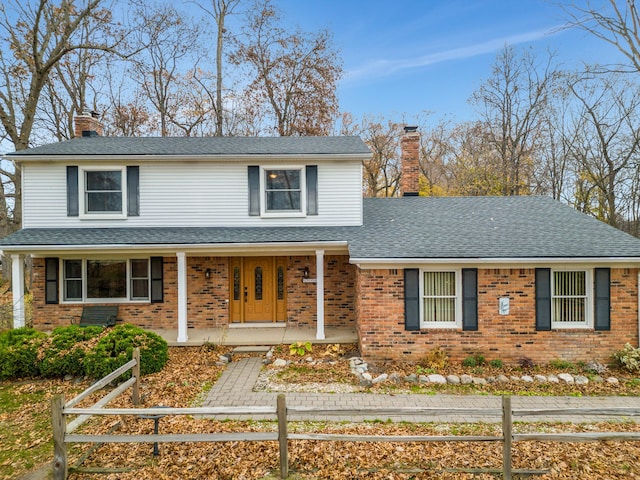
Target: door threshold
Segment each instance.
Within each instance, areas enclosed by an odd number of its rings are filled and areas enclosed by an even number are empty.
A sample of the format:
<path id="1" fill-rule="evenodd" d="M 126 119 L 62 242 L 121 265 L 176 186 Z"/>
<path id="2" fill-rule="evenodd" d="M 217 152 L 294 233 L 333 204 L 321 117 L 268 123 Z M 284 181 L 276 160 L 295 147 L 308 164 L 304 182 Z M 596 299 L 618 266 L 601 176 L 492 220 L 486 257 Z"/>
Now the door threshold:
<path id="1" fill-rule="evenodd" d="M 242 328 L 286 328 L 287 325 L 286 322 L 252 322 L 248 323 L 230 323 L 227 327 L 235 329 L 237 328 L 241 329 Z"/>

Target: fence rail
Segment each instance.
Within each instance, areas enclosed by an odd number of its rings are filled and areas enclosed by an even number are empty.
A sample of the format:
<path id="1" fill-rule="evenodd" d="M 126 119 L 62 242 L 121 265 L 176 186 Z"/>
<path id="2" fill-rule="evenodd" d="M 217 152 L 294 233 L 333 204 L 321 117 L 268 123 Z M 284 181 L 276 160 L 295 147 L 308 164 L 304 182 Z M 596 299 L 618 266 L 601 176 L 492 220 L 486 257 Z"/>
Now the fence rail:
<path id="1" fill-rule="evenodd" d="M 278 395 L 276 406 L 173 408 L 164 407 L 140 408 L 106 408 L 107 404 L 128 389 L 132 388 L 132 402 L 136 407 L 139 403 L 139 352 L 136 348 L 132 360 L 66 403 L 61 395 L 54 398 L 52 404 L 52 420 L 54 443 L 53 479 L 66 479 L 69 470 L 67 448 L 70 443 L 151 443 L 180 442 L 279 442 L 280 478 L 287 478 L 289 470 L 288 459 L 288 441 L 377 442 L 419 443 L 436 442 L 501 442 L 503 446 L 503 469 L 481 470 L 494 473 L 502 473 L 504 480 L 511 480 L 514 474 L 525 473 L 529 475 L 547 473 L 539 470 L 516 470 L 512 468 L 512 455 L 513 443 L 525 441 L 559 442 L 634 441 L 640 441 L 640 433 L 611 432 L 563 433 L 513 433 L 513 417 L 524 417 L 572 415 L 630 417 L 640 416 L 640 408 L 514 410 L 511 405 L 511 397 L 502 397 L 502 409 L 408 408 L 384 409 L 318 409 L 303 407 L 287 407 L 284 394 Z M 437 436 L 402 436 L 302 433 L 287 433 L 291 415 L 313 418 L 318 415 L 329 416 L 358 416 L 375 415 L 381 417 L 408 415 L 420 415 L 432 418 L 445 415 L 490 416 L 501 418 L 502 435 L 494 436 L 463 435 Z M 147 418 L 174 415 L 219 416 L 250 415 L 275 415 L 278 427 L 277 432 L 252 432 L 185 434 L 140 434 L 129 435 L 101 434 L 76 434 L 72 433 L 93 416 L 143 416 Z M 132 378 L 118 386 L 90 407 L 75 407 L 83 400 L 131 369 Z M 76 416 L 74 420 L 67 422 L 69 416 Z"/>

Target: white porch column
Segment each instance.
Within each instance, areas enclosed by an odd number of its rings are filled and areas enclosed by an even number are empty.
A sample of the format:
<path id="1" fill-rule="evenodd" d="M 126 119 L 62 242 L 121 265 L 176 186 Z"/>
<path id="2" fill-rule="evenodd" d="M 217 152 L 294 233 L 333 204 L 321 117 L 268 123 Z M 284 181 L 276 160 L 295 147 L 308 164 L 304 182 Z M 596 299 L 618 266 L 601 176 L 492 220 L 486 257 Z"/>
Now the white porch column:
<path id="1" fill-rule="evenodd" d="M 13 303 L 13 328 L 20 328 L 25 326 L 25 313 L 24 290 L 24 264 L 22 255 L 16 254 L 11 254 L 12 266 L 12 281 Z"/>
<path id="2" fill-rule="evenodd" d="M 177 342 L 185 342 L 188 340 L 187 329 L 187 279 L 186 256 L 186 252 L 177 252 L 177 270 L 178 292 L 178 331 Z"/>
<path id="3" fill-rule="evenodd" d="M 325 340 L 324 313 L 324 250 L 316 250 L 316 263 L 317 281 L 316 285 L 317 289 L 317 325 L 316 340 Z"/>

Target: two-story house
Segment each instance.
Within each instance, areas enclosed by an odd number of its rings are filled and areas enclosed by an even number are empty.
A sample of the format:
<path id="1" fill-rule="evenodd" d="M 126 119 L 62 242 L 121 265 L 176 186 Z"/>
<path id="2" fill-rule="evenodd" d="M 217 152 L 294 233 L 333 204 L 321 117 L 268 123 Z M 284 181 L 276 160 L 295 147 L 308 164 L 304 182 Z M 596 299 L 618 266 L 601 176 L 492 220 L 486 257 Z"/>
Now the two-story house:
<path id="1" fill-rule="evenodd" d="M 22 166 L 23 229 L 0 242 L 3 252 L 12 257 L 15 324 L 24 323 L 24 254 L 32 257 L 32 286 L 35 326 L 45 329 L 70 323 L 86 304 L 119 304 L 119 319 L 147 328 L 177 328 L 177 342 L 186 342 L 190 329 L 273 323 L 315 328 L 317 339 L 323 339 L 326 325 L 355 327 L 362 355 L 371 359 L 403 358 L 417 360 L 438 346 L 456 360 L 475 353 L 512 362 L 526 356 L 536 361 L 605 359 L 627 342 L 638 344 L 639 309 L 640 241 L 546 197 L 427 198 L 418 196 L 418 132 L 409 127 L 403 138 L 403 198 L 362 199 L 362 162 L 370 158 L 370 151 L 359 137 L 193 138 L 112 138 L 99 135 L 101 126 L 91 115 L 78 118 L 78 138 L 5 155 Z"/>

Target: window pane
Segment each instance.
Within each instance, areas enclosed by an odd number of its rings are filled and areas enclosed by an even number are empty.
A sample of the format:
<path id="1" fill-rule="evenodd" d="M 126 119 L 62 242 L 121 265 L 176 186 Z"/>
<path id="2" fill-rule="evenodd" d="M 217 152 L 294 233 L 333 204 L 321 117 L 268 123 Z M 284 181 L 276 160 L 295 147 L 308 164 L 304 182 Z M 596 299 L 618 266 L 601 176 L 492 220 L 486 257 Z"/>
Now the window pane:
<path id="1" fill-rule="evenodd" d="M 284 268 L 280 265 L 277 270 L 277 299 L 279 300 L 283 300 L 284 298 Z"/>
<path id="2" fill-rule="evenodd" d="M 455 296 L 455 272 L 424 272 L 424 292 L 425 296 Z"/>
<path id="3" fill-rule="evenodd" d="M 131 262 L 131 274 L 133 278 L 148 278 L 148 259 L 132 259 Z"/>
<path id="4" fill-rule="evenodd" d="M 263 286 L 262 269 L 263 268 L 259 266 L 255 268 L 255 300 L 262 300 Z"/>
<path id="5" fill-rule="evenodd" d="M 89 260 L 87 263 L 87 298 L 126 298 L 126 262 L 118 260 L 111 261 L 99 260 Z"/>
<path id="6" fill-rule="evenodd" d="M 235 268 L 234 266 L 233 277 L 233 299 L 237 301 L 238 300 L 240 300 L 240 267 L 236 266 Z"/>
<path id="7" fill-rule="evenodd" d="M 267 190 L 285 190 L 289 189 L 298 190 L 300 189 L 300 170 L 266 170 L 266 186 Z"/>
<path id="8" fill-rule="evenodd" d="M 455 322 L 455 298 L 425 298 L 424 303 L 425 321 L 430 322 Z"/>
<path id="9" fill-rule="evenodd" d="M 301 198 L 301 191 L 271 191 L 267 193 L 267 210 L 301 210 L 300 200 Z"/>
<path id="10" fill-rule="evenodd" d="M 122 194 L 118 192 L 114 193 L 94 192 L 87 192 L 87 212 L 122 212 Z"/>
<path id="11" fill-rule="evenodd" d="M 86 191 L 121 191 L 121 171 L 88 171 L 86 174 Z"/>
<path id="12" fill-rule="evenodd" d="M 149 295 L 149 288 L 148 279 L 132 279 L 132 288 L 131 299 L 147 299 Z"/>
<path id="13" fill-rule="evenodd" d="M 77 279 L 81 279 L 82 275 L 82 260 L 64 260 L 64 268 L 65 270 L 64 275 L 66 279 L 76 278 Z"/>
<path id="14" fill-rule="evenodd" d="M 65 280 L 64 287 L 64 300 L 82 300 L 82 280 Z"/>

